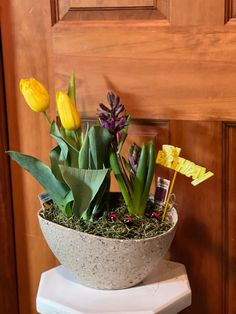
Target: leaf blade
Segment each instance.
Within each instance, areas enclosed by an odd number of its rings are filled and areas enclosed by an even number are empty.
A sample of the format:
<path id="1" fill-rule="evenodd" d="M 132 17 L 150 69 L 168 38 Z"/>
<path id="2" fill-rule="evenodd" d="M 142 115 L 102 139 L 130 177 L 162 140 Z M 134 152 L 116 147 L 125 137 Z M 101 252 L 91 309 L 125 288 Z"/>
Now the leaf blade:
<path id="1" fill-rule="evenodd" d="M 23 168 L 29 172 L 40 184 L 47 192 L 63 213 L 67 215 L 71 214 L 69 210 L 68 205 L 71 201 L 71 199 L 68 199 L 69 188 L 65 185 L 56 179 L 50 168 L 45 164 L 36 158 L 28 155 L 13 151 L 8 151 L 7 154 Z"/>
<path id="2" fill-rule="evenodd" d="M 101 169 L 105 166 L 106 167 L 108 167 L 108 147 L 112 139 L 112 136 L 107 129 L 105 129 L 99 126 L 94 126 L 89 129 L 88 135 L 89 139 L 90 152 L 92 161 L 93 166 L 94 165 L 95 169 Z"/>
<path id="3" fill-rule="evenodd" d="M 87 210 L 97 194 L 107 175 L 110 169 L 83 169 L 75 168 L 64 166 L 60 166 L 61 171 L 64 179 L 72 191 L 74 199 L 74 205 L 73 210 L 75 214 L 80 218 L 86 210 Z"/>

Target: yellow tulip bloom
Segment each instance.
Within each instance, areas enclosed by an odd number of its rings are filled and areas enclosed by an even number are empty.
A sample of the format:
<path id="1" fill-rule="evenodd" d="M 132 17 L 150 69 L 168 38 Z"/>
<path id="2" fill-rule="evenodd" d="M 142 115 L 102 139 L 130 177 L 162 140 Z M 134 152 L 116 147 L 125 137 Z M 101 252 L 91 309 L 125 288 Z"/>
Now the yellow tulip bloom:
<path id="1" fill-rule="evenodd" d="M 61 122 L 64 128 L 68 130 L 77 130 L 80 126 L 80 118 L 79 114 L 75 105 L 69 96 L 65 93 L 61 92 L 57 92 L 56 97 L 57 107 Z"/>
<path id="2" fill-rule="evenodd" d="M 38 112 L 45 112 L 49 105 L 50 99 L 49 95 L 47 91 L 43 85 L 40 82 L 33 78 L 25 80 L 21 78 L 20 82 L 19 87 L 20 85 L 20 90 L 25 100 L 25 101 L 33 111 Z"/>

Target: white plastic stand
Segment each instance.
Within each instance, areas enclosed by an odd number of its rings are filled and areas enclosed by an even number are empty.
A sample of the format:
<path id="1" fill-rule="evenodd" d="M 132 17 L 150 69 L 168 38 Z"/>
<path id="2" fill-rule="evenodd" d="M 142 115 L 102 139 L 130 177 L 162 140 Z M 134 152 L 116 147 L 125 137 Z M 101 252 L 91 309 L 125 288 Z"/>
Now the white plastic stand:
<path id="1" fill-rule="evenodd" d="M 67 270 L 62 266 L 56 267 L 42 274 L 38 290 L 36 303 L 38 312 L 42 314 L 113 314 L 152 314 L 156 313 L 167 314 L 175 314 L 187 307 L 191 304 L 191 291 L 188 279 L 184 265 L 169 261 L 163 260 L 153 272 L 140 284 L 131 288 L 120 290 L 98 290 L 86 287 L 76 282 Z"/>

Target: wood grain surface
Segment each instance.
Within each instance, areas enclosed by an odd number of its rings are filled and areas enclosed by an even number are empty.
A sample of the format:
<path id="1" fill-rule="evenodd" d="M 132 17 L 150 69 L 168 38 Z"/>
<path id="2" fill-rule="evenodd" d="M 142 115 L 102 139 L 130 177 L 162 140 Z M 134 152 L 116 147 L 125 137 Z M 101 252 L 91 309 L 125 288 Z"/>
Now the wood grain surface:
<path id="1" fill-rule="evenodd" d="M 109 89 L 119 92 L 126 103 L 131 114 L 138 118 L 204 120 L 234 120 L 236 116 L 236 108 L 234 104 L 236 100 L 236 91 L 234 82 L 236 78 L 236 30 L 234 26 L 214 27 L 191 27 L 187 28 L 165 26 L 162 22 L 136 23 L 104 22 L 100 23 L 94 22 L 87 23 L 63 22 L 54 26 L 53 31 L 54 60 L 57 89 L 62 89 L 65 85 L 68 78 L 68 73 L 74 70 L 78 77 L 78 94 L 79 108 L 82 113 L 90 117 L 94 114 L 98 102 L 103 100 L 105 92 Z"/>
<path id="2" fill-rule="evenodd" d="M 222 204 L 222 168 L 223 164 L 222 153 L 222 126 L 220 122 L 185 121 L 171 121 L 170 125 L 171 139 L 171 144 L 182 148 L 181 156 L 199 164 L 214 172 L 214 177 L 195 187 L 191 185 L 191 179 L 181 175 L 177 175 L 174 192 L 177 197 L 177 204 L 179 219 L 179 225 L 177 231 L 176 236 L 172 245 L 172 259 L 179 261 L 186 265 L 192 291 L 192 305 L 183 313 L 212 313 L 219 314 L 224 313 L 224 300 L 222 296 L 224 293 L 224 285 L 223 270 L 225 249 L 223 239 L 223 231 L 222 226 L 226 222 L 222 220 L 224 208 Z"/>
<path id="3" fill-rule="evenodd" d="M 170 19 L 171 25 L 182 25 L 188 27 L 192 25 L 223 25 L 225 21 L 225 2 L 229 0 L 200 0 L 196 1 L 182 0 L 174 0 L 170 2 L 170 9 L 171 13 Z"/>

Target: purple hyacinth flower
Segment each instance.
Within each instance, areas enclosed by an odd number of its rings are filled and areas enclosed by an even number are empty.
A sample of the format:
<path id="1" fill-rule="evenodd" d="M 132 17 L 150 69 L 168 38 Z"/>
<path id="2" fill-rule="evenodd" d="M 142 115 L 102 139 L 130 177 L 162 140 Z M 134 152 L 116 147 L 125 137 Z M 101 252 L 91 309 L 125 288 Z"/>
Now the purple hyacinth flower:
<path id="1" fill-rule="evenodd" d="M 101 103 L 99 105 L 101 111 L 99 112 L 99 116 L 101 123 L 102 127 L 108 129 L 108 130 L 114 137 L 113 144 L 115 149 L 117 148 L 119 143 L 122 136 L 122 131 L 127 125 L 128 116 L 125 113 L 125 107 L 120 102 L 120 97 L 116 95 L 111 92 L 108 92 L 107 96 L 107 100 L 110 106 L 110 108 Z"/>

